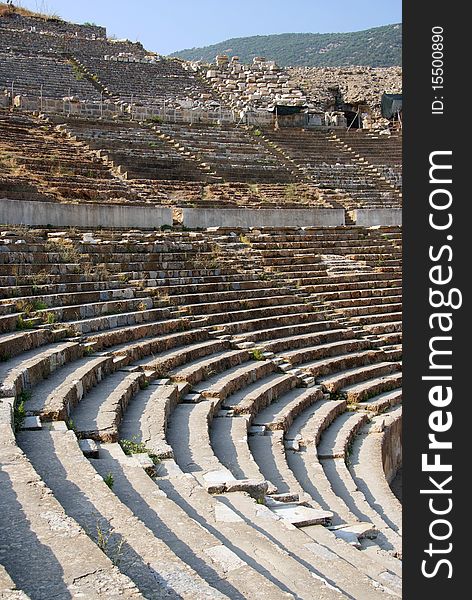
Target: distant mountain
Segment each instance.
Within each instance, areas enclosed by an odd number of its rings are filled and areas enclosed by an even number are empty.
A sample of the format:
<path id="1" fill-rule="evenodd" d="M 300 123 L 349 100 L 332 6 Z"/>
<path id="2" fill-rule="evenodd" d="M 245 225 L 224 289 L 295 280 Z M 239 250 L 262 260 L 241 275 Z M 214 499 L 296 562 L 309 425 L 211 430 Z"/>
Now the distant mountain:
<path id="1" fill-rule="evenodd" d="M 212 63 L 218 54 L 238 55 L 242 63 L 251 63 L 254 57 L 262 56 L 275 61 L 281 66 L 311 66 L 318 67 L 355 65 L 377 67 L 400 66 L 402 59 L 402 28 L 399 23 L 361 31 L 348 33 L 327 33 L 323 34 L 301 33 L 291 33 L 230 39 L 207 47 L 187 49 L 177 52 L 171 55 L 187 60 L 201 60 Z"/>

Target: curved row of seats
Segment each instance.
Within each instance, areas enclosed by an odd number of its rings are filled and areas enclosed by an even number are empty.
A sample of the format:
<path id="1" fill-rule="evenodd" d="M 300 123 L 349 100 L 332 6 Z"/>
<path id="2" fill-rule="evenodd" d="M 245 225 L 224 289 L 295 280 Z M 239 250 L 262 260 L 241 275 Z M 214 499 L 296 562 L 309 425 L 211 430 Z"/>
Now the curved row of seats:
<path id="1" fill-rule="evenodd" d="M 317 130 L 309 131 L 290 128 L 282 128 L 277 131 L 266 130 L 263 137 L 268 143 L 284 156 L 293 161 L 297 165 L 320 187 L 326 187 L 337 191 L 337 201 L 348 210 L 352 210 L 356 208 L 401 208 L 401 194 L 398 188 L 385 176 L 385 172 L 378 172 L 374 166 L 352 151 L 351 147 L 344 144 L 334 134 Z M 377 150 L 383 149 L 383 141 L 377 145 Z"/>
<path id="2" fill-rule="evenodd" d="M 397 508 L 389 496 L 381 447 L 369 443 L 398 416 L 401 379 L 396 344 L 356 324 L 369 306 L 368 318 L 392 318 L 397 308 L 395 279 L 400 273 L 398 229 L 319 228 L 300 230 L 177 232 L 155 233 L 104 231 L 3 230 L 0 245 L 1 398 L 2 454 L 2 517 L 19 523 L 0 544 L 15 544 L 15 536 L 21 536 L 34 563 L 51 565 L 47 573 L 23 568 L 16 551 L 3 564 L 12 583 L 32 598 L 63 594 L 65 598 L 96 585 L 97 597 L 110 597 L 112 583 L 117 597 L 176 598 L 313 598 L 381 598 L 387 593 L 400 597 L 401 534 Z M 74 538 L 74 561 L 58 544 L 66 535 Z M 385 483 L 372 484 L 365 465 L 372 462 Z M 341 294 L 345 284 L 348 297 L 320 297 L 335 285 Z M 365 288 L 371 289 L 373 302 L 365 303 Z M 378 418 L 386 420 L 383 428 L 375 426 Z"/>

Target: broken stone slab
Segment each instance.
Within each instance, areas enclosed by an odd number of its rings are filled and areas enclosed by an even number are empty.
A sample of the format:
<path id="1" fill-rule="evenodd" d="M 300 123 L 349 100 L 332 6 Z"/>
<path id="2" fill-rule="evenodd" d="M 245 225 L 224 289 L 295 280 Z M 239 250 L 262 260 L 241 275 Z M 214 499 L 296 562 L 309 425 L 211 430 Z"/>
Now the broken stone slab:
<path id="1" fill-rule="evenodd" d="M 220 409 L 215 416 L 218 418 L 222 418 L 231 417 L 234 415 L 234 410 Z"/>
<path id="2" fill-rule="evenodd" d="M 144 453 L 138 453 L 132 454 L 132 458 L 133 458 L 136 465 L 141 467 L 148 473 L 155 474 L 155 465 L 153 461 L 148 454 Z"/>
<path id="3" fill-rule="evenodd" d="M 249 427 L 248 432 L 249 435 L 265 435 L 266 431 L 266 426 L 264 425 L 255 425 Z"/>
<path id="4" fill-rule="evenodd" d="M 240 349 L 247 349 L 252 348 L 255 346 L 255 342 L 254 342 L 248 341 L 250 342 L 241 342 L 236 344 L 236 346 Z"/>
<path id="5" fill-rule="evenodd" d="M 275 501 L 270 498 L 270 502 L 266 505 L 278 516 L 293 525 L 299 528 L 309 526 L 309 525 L 326 524 L 333 518 L 333 512 L 313 508 L 301 505 L 297 503 L 283 503 Z"/>
<path id="6" fill-rule="evenodd" d="M 329 527 L 330 530 L 337 534 L 341 531 L 345 533 L 351 533 L 357 536 L 359 540 L 366 538 L 373 539 L 377 537 L 378 531 L 375 526 L 371 523 L 367 522 L 360 522 L 349 525 L 344 525 Z"/>
<path id="7" fill-rule="evenodd" d="M 334 532 L 336 536 L 337 537 L 343 540 L 352 546 L 358 549 L 362 548 L 361 547 L 358 536 L 354 533 L 349 531 L 339 530 L 334 531 Z"/>
<path id="8" fill-rule="evenodd" d="M 275 493 L 271 494 L 265 498 L 266 504 L 273 500 L 284 503 L 294 503 L 299 502 L 299 495 L 290 493 Z"/>
<path id="9" fill-rule="evenodd" d="M 89 439 L 80 439 L 79 442 L 79 446 L 85 457 L 99 459 L 99 447 L 97 443 L 93 440 Z"/>
<path id="10" fill-rule="evenodd" d="M 186 395 L 182 398 L 183 403 L 192 404 L 196 404 L 201 402 L 205 398 L 199 393 L 191 393 Z"/>
<path id="11" fill-rule="evenodd" d="M 156 386 L 163 385 L 169 385 L 171 382 L 171 380 L 167 378 L 162 378 L 164 379 L 157 379 L 151 382 L 150 381 L 150 385 Z"/>
<path id="12" fill-rule="evenodd" d="M 218 494 L 237 492 L 244 492 L 253 498 L 258 499 L 262 499 L 268 492 L 270 487 L 274 488 L 268 481 L 264 480 L 245 479 L 241 480 L 237 480 L 222 471 L 214 471 L 205 475 L 204 478 L 207 484 L 207 489 L 208 493 L 217 495 Z M 211 474 L 212 480 L 210 482 L 207 476 Z M 226 480 L 224 480 L 224 475 L 226 475 Z"/>
<path id="13" fill-rule="evenodd" d="M 286 439 L 284 442 L 284 447 L 286 450 L 290 450 L 295 452 L 299 452 L 300 448 L 300 440 L 296 439 Z"/>
<path id="14" fill-rule="evenodd" d="M 298 368 L 293 368 L 289 370 L 288 373 L 295 376 L 300 376 L 304 374 L 304 372 L 302 369 Z"/>
<path id="15" fill-rule="evenodd" d="M 41 420 L 40 420 L 39 416 L 26 416 L 20 428 L 23 431 L 41 430 L 42 428 Z"/>

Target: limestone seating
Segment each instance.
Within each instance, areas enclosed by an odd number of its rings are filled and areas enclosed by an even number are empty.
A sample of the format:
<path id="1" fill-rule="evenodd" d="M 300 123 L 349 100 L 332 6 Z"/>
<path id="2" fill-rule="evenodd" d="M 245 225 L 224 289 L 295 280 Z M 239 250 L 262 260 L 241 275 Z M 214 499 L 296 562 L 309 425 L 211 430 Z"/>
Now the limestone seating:
<path id="1" fill-rule="evenodd" d="M 0 486 L 0 494 L 2 507 L 1 516 L 2 575 L 0 593 L 3 597 L 20 599 L 77 594 L 91 597 L 128 598 L 143 598 L 131 580 L 123 574 L 89 537 L 86 532 L 64 509 L 51 489 L 47 487 L 25 455 L 15 443 L 9 417 L 4 420 L 5 409 L 10 410 L 3 399 L 0 404 L 2 430 Z M 28 548 L 30 559 L 28 569 L 24 568 L 24 547 Z M 3 567 L 7 571 L 9 581 L 5 581 Z M 8 591 L 14 587 L 23 591 Z"/>
<path id="2" fill-rule="evenodd" d="M 90 154 L 79 145 L 69 142 L 54 130 L 53 126 L 29 117 L 1 113 L 0 118 L 0 129 L 2 136 L 1 150 L 8 160 L 8 168 L 6 174 L 13 183 L 20 174 L 25 173 L 36 187 L 38 193 L 44 194 L 44 200 L 51 199 L 58 201 L 76 200 L 91 201 L 105 201 L 112 200 L 121 202 L 130 200 L 136 196 L 132 188 L 113 174 L 100 159 Z M 7 194 L 11 199 L 24 197 L 18 190 L 18 196 Z"/>
<path id="3" fill-rule="evenodd" d="M 206 419 L 207 417 L 203 417 L 207 413 L 208 409 L 202 405 L 207 403 L 203 403 L 198 405 L 194 406 L 185 405 L 181 407 L 182 411 L 180 411 L 181 416 L 183 411 L 185 412 L 183 414 L 187 413 L 189 410 L 191 415 L 197 415 L 198 417 L 197 411 L 202 412 L 203 410 L 203 415 L 201 418 L 200 416 L 200 421 L 204 418 Z M 221 472 L 221 467 L 220 470 L 220 477 L 223 477 L 227 479 L 227 475 L 224 475 L 224 469 L 222 474 Z M 211 405 L 211 411 L 214 412 L 215 408 Z M 182 427 L 176 428 L 176 433 L 177 432 L 183 428 L 180 428 Z M 196 449 L 200 447 L 198 444 L 196 446 L 194 445 Z M 223 417 L 223 421 L 228 420 Z M 217 422 L 221 421 L 221 419 L 217 419 Z M 239 420 L 236 417 L 235 421 Z M 181 458 L 181 460 L 186 460 L 183 458 Z M 202 411 L 200 411 L 200 408 L 202 408 Z M 195 467 L 189 467 L 192 469 Z M 210 460 L 210 464 L 211 466 L 211 462 Z M 317 397 L 319 397 L 318 394 Z M 217 465 L 212 465 L 215 466 Z M 256 475 L 257 477 L 257 472 Z"/>
<path id="4" fill-rule="evenodd" d="M 352 535 L 352 541 L 357 544 L 360 540 L 356 540 L 352 533 L 359 535 L 361 531 L 359 520 L 373 523 L 378 530 L 378 542 L 381 548 L 389 552 L 399 553 L 400 549 L 398 538 L 394 530 L 371 509 L 362 493 L 358 492 L 347 469 L 345 462 L 350 455 L 352 442 L 356 434 L 368 420 L 367 414 L 345 412 L 346 406 L 345 401 L 334 401 L 330 400 L 321 403 L 317 410 L 315 406 L 304 413 L 294 422 L 285 437 L 286 459 L 293 473 L 306 491 L 314 497 L 323 506 L 326 502 L 335 512 L 336 534 L 348 540 Z M 314 456 L 311 448 L 318 448 Z"/>
<path id="5" fill-rule="evenodd" d="M 84 348 L 77 343 L 73 342 L 58 342 L 60 343 L 47 345 L 42 351 L 37 349 L 30 350 L 13 357 L 1 364 L 0 369 L 0 376 L 2 381 L 0 389 L 0 396 L 7 397 L 17 396 L 51 374 L 58 368 L 65 364 L 75 360 L 83 356 L 84 352 Z"/>
<path id="6" fill-rule="evenodd" d="M 176 441 L 181 439 L 172 437 L 179 434 L 178 432 L 186 429 L 181 427 L 176 427 L 177 424 L 189 420 L 189 429 L 190 435 L 189 442 L 189 447 L 191 454 L 187 454 L 188 450 L 180 442 L 175 448 L 179 464 L 187 470 L 194 473 L 196 477 L 209 487 L 216 487 L 223 485 L 223 480 L 228 486 L 228 475 L 218 462 L 215 462 L 214 455 L 208 454 L 209 448 L 208 441 L 204 440 L 205 423 L 207 418 L 208 402 L 204 402 L 196 405 L 182 405 L 178 407 L 178 413 L 172 417 L 172 426 L 170 430 L 170 439 Z M 273 501 L 275 506 L 268 505 L 274 510 L 290 509 L 290 504 L 279 507 L 277 501 Z M 231 501 L 235 497 L 235 493 L 231 493 Z M 171 433 L 175 426 L 175 434 Z M 198 429 L 198 422 L 202 427 Z M 245 485 L 252 485 L 248 483 Z"/>
<path id="7" fill-rule="evenodd" d="M 350 507 L 354 514 L 370 520 L 383 534 L 387 542 L 385 548 L 392 546 L 389 550 L 401 555 L 401 545 L 398 534 L 398 528 L 371 508 L 364 495 L 357 487 L 346 464 L 348 457 L 349 448 L 357 432 L 367 421 L 367 415 L 360 413 L 352 413 L 346 412 L 329 426 L 322 435 L 317 451 L 318 457 L 334 491 Z"/>
<path id="8" fill-rule="evenodd" d="M 353 440 L 350 458 L 350 470 L 356 484 L 362 492 L 372 508 L 376 511 L 394 527 L 400 530 L 402 525 L 401 514 L 401 506 L 397 499 L 391 491 L 382 461 L 382 447 L 385 437 L 385 431 L 393 422 L 401 420 L 401 406 L 384 412 L 360 429 Z"/>
<path id="9" fill-rule="evenodd" d="M 178 60 L 164 59 L 158 62 L 148 64 L 140 63 L 139 68 L 133 63 L 104 60 L 103 58 L 80 55 L 80 61 L 83 66 L 96 75 L 109 93 L 127 102 L 134 101 L 139 103 L 162 106 L 166 103 L 168 109 L 180 106 L 180 102 L 191 99 L 203 105 L 211 100 L 213 105 L 219 106 L 211 92 L 211 88 L 204 86 L 200 79 L 183 68 Z"/>
<path id="10" fill-rule="evenodd" d="M 360 130 L 350 133 L 345 133 L 337 132 L 335 137 L 358 157 L 363 159 L 374 166 L 385 178 L 401 189 L 402 175 L 402 153 L 401 136 L 396 135 L 384 136 L 380 136 Z"/>
<path id="11" fill-rule="evenodd" d="M 286 129 L 278 132 L 265 131 L 266 139 L 271 142 L 285 155 L 303 168 L 304 172 L 311 177 L 322 187 L 327 187 L 344 191 L 347 195 L 344 199 L 341 195 L 338 201 L 348 209 L 358 208 L 392 207 L 401 205 L 401 199 L 397 190 L 378 173 L 368 167 L 361 161 L 330 139 L 328 134 L 313 131 L 305 132 L 297 130 L 295 133 Z"/>
<path id="12" fill-rule="evenodd" d="M 294 176 L 269 153 L 265 148 L 242 130 L 229 126 L 223 127 L 193 126 L 173 125 L 168 124 L 159 126 L 159 132 L 173 141 L 175 145 L 180 145 L 192 154 L 196 155 L 218 175 L 228 181 L 246 181 L 256 183 L 275 182 L 289 183 L 295 181 Z"/>
<path id="13" fill-rule="evenodd" d="M 100 95 L 97 91 L 86 79 L 77 77 L 69 63 L 59 56 L 48 56 L 26 55 L 18 53 L 2 53 L 0 55 L 0 87 L 4 89 L 13 90 L 15 94 L 40 97 L 42 93 L 43 98 L 61 98 L 73 96 L 82 100 L 100 100 Z"/>
<path id="14" fill-rule="evenodd" d="M 156 494 L 156 484 L 144 472 L 142 468 L 134 463 L 132 457 L 126 457 L 118 445 L 108 444 L 100 447 L 100 459 L 91 461 L 93 465 L 102 476 L 112 473 L 114 478 L 113 491 L 158 538 L 165 539 L 170 548 L 188 564 L 230 597 L 244 597 L 250 595 L 255 598 L 270 596 L 275 598 L 286 597 L 278 588 L 254 568 L 239 549 L 229 548 L 224 544 L 225 539 L 210 527 L 204 528 L 194 521 L 187 512 L 158 489 Z"/>
<path id="15" fill-rule="evenodd" d="M 51 489 L 70 517 L 83 527 L 92 531 L 112 532 L 110 537 L 108 551 L 120 554 L 120 570 L 135 583 L 145 598 L 162 598 L 162 588 L 167 590 L 171 597 L 194 598 L 222 598 L 227 597 L 210 586 L 192 569 L 182 561 L 127 508 L 97 475 L 93 467 L 83 455 L 72 432 L 54 431 L 24 432 L 19 439 L 20 445 L 38 473 Z"/>
<path id="16" fill-rule="evenodd" d="M 325 389 L 348 396 L 351 405 L 357 402 L 360 419 L 396 404 L 401 398 L 398 363 L 386 361 L 377 341 L 363 338 L 361 330 L 332 316 L 335 310 L 318 310 L 316 304 L 306 303 L 305 289 L 292 286 L 288 279 L 304 265 L 311 285 L 321 279 L 323 286 L 350 285 L 349 296 L 333 297 L 340 315 L 350 309 L 342 303 L 371 297 L 355 291 L 355 269 L 348 275 L 327 275 L 329 266 L 320 261 L 317 252 L 324 249 L 320 230 L 314 252 L 308 252 L 313 235 L 268 233 L 283 250 L 266 257 L 267 264 L 261 267 L 257 234 L 248 233 L 252 245 L 242 244 L 244 252 L 239 255 L 231 249 L 230 237 L 209 234 L 166 234 L 168 249 L 152 247 L 165 234 L 153 233 L 146 244 L 119 244 L 120 232 L 100 232 L 101 241 L 86 248 L 94 264 L 109 263 L 111 272 L 99 283 L 102 290 L 79 288 L 93 281 L 71 279 L 70 284 L 81 312 L 95 303 L 94 313 L 102 310 L 92 294 L 106 292 L 105 305 L 150 299 L 154 288 L 162 291 L 166 306 L 143 311 L 151 316 L 147 323 L 115 326 L 107 315 L 103 329 L 81 341 L 94 350 L 106 349 L 105 356 L 91 354 L 66 363 L 45 380 L 41 376 L 31 388 L 32 396 L 24 402 L 27 412 L 41 415 L 45 432 L 48 419 L 69 419 L 80 437 L 108 442 L 135 437 L 162 460 L 163 485 L 185 490 L 187 485 L 172 465 L 172 455 L 186 472 L 193 473 L 203 490 L 219 491 L 224 473 L 224 495 L 233 511 L 242 509 L 253 525 L 260 522 L 238 490 L 264 490 L 264 479 L 280 488 L 284 502 L 271 491 L 266 509 L 283 520 L 296 519 L 306 536 L 316 516 L 308 509 L 335 513 L 339 537 L 354 535 L 356 544 L 368 548 L 367 533 L 373 525 L 359 523 L 370 502 L 351 492 L 337 495 L 337 470 L 311 471 L 313 479 L 323 492 L 321 496 L 293 470 L 285 446 L 294 422 L 313 407 L 322 410 L 326 402 L 331 403 L 333 419 L 346 408 L 347 400 L 325 400 L 319 387 L 302 388 L 299 375 L 275 371 L 288 356 L 300 356 L 305 345 L 308 360 L 320 360 L 319 374 L 337 379 L 325 383 Z M 28 266 L 45 241 L 41 243 L 25 246 L 22 256 L 12 244 L 3 263 L 5 283 L 19 264 L 25 274 L 15 275 L 22 284 L 35 274 Z M 398 540 L 375 509 L 380 548 L 398 550 Z M 185 269 L 209 258 L 214 238 L 218 237 L 220 269 Z M 257 351 L 281 354 L 268 360 L 252 361 L 248 348 L 238 347 L 246 341 L 255 342 Z M 374 281 L 385 288 L 388 272 L 359 275 L 361 289 Z M 53 263 L 60 257 L 57 252 L 41 265 L 57 272 L 57 282 L 70 271 Z M 292 266 L 287 260 L 291 242 L 308 244 Z M 66 308 L 67 288 L 49 302 L 59 311 Z M 343 246 L 348 253 L 363 232 L 347 228 L 344 233 L 353 242 Z M 48 347 L 39 336 L 32 357 L 38 363 Z M 128 279 L 130 289 L 117 281 L 125 263 L 135 279 Z M 178 446 L 187 423 L 191 425 L 192 439 Z M 378 563 L 396 569 L 389 556 L 381 553 Z M 281 530 L 276 525 L 270 533 L 282 544 Z M 79 233 L 71 234 L 78 251 L 82 250 Z M 376 234 L 368 239 L 370 246 L 386 238 Z M 200 472 L 185 455 L 199 457 Z M 255 435 L 249 427 L 264 428 L 266 435 Z M 268 279 L 257 280 L 260 272 L 269 268 Z M 379 254 L 389 254 L 389 245 L 384 243 Z M 7 298 L 2 305 L 7 312 L 13 303 Z M 326 232 L 327 249 L 334 233 Z M 143 261 L 137 254 L 155 253 Z M 345 369 L 357 365 L 357 373 Z M 145 290 L 134 283 L 144 281 Z M 292 551 L 297 556 L 294 537 Z M 123 292 L 132 289 L 136 296 Z M 199 515 L 204 510 L 198 502 Z"/>

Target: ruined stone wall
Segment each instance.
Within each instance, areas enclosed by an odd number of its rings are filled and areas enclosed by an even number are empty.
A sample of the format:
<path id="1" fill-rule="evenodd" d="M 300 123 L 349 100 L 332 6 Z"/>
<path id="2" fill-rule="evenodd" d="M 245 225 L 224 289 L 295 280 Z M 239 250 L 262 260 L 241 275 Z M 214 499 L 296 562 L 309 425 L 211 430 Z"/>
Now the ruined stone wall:
<path id="1" fill-rule="evenodd" d="M 361 67 L 320 68 L 312 67 L 295 67 L 286 69 L 291 78 L 299 87 L 305 91 L 311 104 L 321 111 L 328 111 L 346 104 L 354 106 L 366 105 L 371 109 L 373 118 L 381 118 L 380 104 L 383 93 L 402 93 L 402 67 L 381 68 Z"/>
<path id="2" fill-rule="evenodd" d="M 237 109 L 243 109 L 249 107 L 253 109 L 266 109 L 276 104 L 295 106 L 304 106 L 307 102 L 307 97 L 291 79 L 285 70 L 278 67 L 274 61 L 268 61 L 263 58 L 255 58 L 252 65 L 245 65 L 240 63 L 236 56 L 229 61 L 226 57 L 217 57 L 217 64 L 201 68 L 206 77 L 223 99 Z"/>

